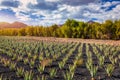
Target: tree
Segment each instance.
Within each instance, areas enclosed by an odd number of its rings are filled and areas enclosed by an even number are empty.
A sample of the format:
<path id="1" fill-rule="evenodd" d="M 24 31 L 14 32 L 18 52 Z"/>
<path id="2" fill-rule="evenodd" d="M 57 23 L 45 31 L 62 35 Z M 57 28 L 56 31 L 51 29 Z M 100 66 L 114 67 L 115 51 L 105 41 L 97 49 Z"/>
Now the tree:
<path id="1" fill-rule="evenodd" d="M 22 28 L 18 30 L 18 36 L 26 36 L 26 32 L 25 28 Z"/>
<path id="2" fill-rule="evenodd" d="M 70 27 L 75 27 L 79 26 L 79 22 L 75 20 L 71 19 L 68 19 L 65 23 L 64 25 Z"/>
<path id="3" fill-rule="evenodd" d="M 33 30 L 34 32 L 34 28 L 32 27 L 28 27 L 27 26 L 26 31 L 27 36 L 33 36 L 34 35 Z"/>

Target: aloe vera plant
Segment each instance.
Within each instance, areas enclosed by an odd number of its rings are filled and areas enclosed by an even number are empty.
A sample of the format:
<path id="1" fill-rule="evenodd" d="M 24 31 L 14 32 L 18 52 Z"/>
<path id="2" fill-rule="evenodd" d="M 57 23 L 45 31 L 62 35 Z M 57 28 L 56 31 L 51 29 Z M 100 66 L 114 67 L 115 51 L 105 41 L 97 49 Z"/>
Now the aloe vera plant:
<path id="1" fill-rule="evenodd" d="M 74 72 L 76 68 L 76 64 L 74 65 L 69 65 L 69 71 L 70 73 L 74 73 Z"/>
<path id="2" fill-rule="evenodd" d="M 33 68 L 35 63 L 35 61 L 34 60 L 30 60 L 30 63 L 29 64 L 31 68 Z"/>
<path id="3" fill-rule="evenodd" d="M 3 80 L 3 75 L 0 75 L 0 80 Z"/>
<path id="4" fill-rule="evenodd" d="M 10 61 L 8 60 L 4 60 L 3 64 L 4 62 L 4 66 L 8 67 L 10 65 Z"/>
<path id="5" fill-rule="evenodd" d="M 23 76 L 24 72 L 24 68 L 20 67 L 21 68 L 17 68 L 17 70 L 16 74 L 19 76 Z"/>
<path id="6" fill-rule="evenodd" d="M 37 80 L 47 80 L 46 77 L 47 76 L 42 75 L 42 77 L 37 76 Z"/>
<path id="7" fill-rule="evenodd" d="M 67 72 L 63 73 L 64 79 L 67 80 L 73 80 L 74 74 L 74 72 L 70 73 L 72 72 L 66 71 Z"/>
<path id="8" fill-rule="evenodd" d="M 34 55 L 33 58 L 34 62 L 37 58 L 37 55 Z"/>
<path id="9" fill-rule="evenodd" d="M 65 63 L 62 61 L 58 63 L 60 69 L 62 69 L 64 67 Z"/>
<path id="10" fill-rule="evenodd" d="M 50 69 L 50 77 L 52 78 L 56 76 L 57 70 L 53 68 L 54 69 Z"/>
<path id="11" fill-rule="evenodd" d="M 10 67 L 11 70 L 15 70 L 16 64 L 17 63 L 11 62 L 9 67 Z"/>
<path id="12" fill-rule="evenodd" d="M 41 73 L 44 71 L 45 67 L 46 66 L 41 66 L 40 64 L 37 68 L 37 70 Z"/>
<path id="13" fill-rule="evenodd" d="M 99 56 L 98 60 L 99 58 L 99 66 L 102 67 L 104 65 L 105 57 L 103 56 Z"/>
<path id="14" fill-rule="evenodd" d="M 115 59 L 113 56 L 112 56 L 110 56 L 109 59 L 114 66 L 117 62 L 118 60 L 117 56 Z"/>
<path id="15" fill-rule="evenodd" d="M 33 72 L 31 71 L 28 71 L 24 72 L 24 80 L 33 80 Z"/>
<path id="16" fill-rule="evenodd" d="M 113 72 L 115 67 L 114 66 L 113 64 L 108 64 L 105 66 L 105 70 L 109 78 L 110 76 L 111 78 L 112 72 Z"/>
<path id="17" fill-rule="evenodd" d="M 17 56 L 15 53 L 12 58 L 12 60 L 14 60 L 18 57 Z"/>
<path id="18" fill-rule="evenodd" d="M 98 67 L 99 66 L 96 66 L 91 63 L 86 63 L 86 66 L 89 71 L 92 78 L 91 79 L 91 80 L 95 80 L 95 77 L 97 73 Z"/>
<path id="19" fill-rule="evenodd" d="M 26 64 L 30 61 L 29 60 L 28 58 L 24 58 L 24 64 Z"/>
<path id="20" fill-rule="evenodd" d="M 17 57 L 17 61 L 21 61 L 23 58 L 24 57 L 21 56 Z"/>

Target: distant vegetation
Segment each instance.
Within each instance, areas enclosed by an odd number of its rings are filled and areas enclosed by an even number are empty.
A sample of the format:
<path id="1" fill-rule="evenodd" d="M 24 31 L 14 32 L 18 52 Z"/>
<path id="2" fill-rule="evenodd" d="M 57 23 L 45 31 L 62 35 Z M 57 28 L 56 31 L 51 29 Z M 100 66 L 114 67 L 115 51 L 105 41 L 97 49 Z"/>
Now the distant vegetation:
<path id="1" fill-rule="evenodd" d="M 56 37 L 71 38 L 75 38 L 92 39 L 112 39 L 116 40 L 120 39 L 120 20 L 113 21 L 109 20 L 107 20 L 103 23 L 93 22 L 85 22 L 77 21 L 72 19 L 68 19 L 62 26 L 59 26 L 55 24 L 51 26 L 47 27 L 41 26 L 31 26 L 20 28 L 6 28 L 0 29 L 0 35 L 11 36 L 33 36 L 50 37 Z"/>

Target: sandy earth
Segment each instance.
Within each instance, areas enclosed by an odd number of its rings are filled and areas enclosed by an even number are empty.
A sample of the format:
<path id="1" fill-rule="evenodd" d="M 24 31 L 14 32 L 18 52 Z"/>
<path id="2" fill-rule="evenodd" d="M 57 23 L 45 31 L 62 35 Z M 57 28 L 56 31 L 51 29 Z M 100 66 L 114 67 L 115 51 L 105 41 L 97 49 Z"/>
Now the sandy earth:
<path id="1" fill-rule="evenodd" d="M 38 40 L 42 41 L 40 40 L 45 41 L 61 42 L 76 42 L 87 43 L 100 44 L 113 45 L 118 46 L 119 45 L 120 47 L 120 40 L 104 40 L 90 39 L 85 39 L 71 38 L 62 38 L 48 37 L 20 37 L 24 39 L 29 39 L 31 42 L 31 40 L 35 41 L 33 40 L 37 41 L 35 40 L 40 41 Z"/>

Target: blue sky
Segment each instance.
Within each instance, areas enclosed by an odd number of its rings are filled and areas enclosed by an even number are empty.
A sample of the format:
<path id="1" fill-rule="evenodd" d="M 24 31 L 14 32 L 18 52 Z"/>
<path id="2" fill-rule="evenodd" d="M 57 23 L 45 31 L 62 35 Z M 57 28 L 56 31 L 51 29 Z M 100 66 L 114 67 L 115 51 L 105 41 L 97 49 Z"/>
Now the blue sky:
<path id="1" fill-rule="evenodd" d="M 114 20 L 119 19 L 120 19 L 120 0 L 0 0 L 0 22 L 11 22 L 18 21 L 23 22 L 30 25 L 44 25 L 48 26 L 54 24 L 63 24 L 68 18 L 70 19 L 74 19 L 82 21 L 88 21 L 93 20 L 99 22 L 103 22 L 108 19 Z"/>

